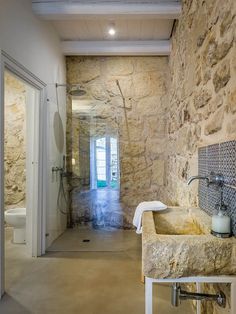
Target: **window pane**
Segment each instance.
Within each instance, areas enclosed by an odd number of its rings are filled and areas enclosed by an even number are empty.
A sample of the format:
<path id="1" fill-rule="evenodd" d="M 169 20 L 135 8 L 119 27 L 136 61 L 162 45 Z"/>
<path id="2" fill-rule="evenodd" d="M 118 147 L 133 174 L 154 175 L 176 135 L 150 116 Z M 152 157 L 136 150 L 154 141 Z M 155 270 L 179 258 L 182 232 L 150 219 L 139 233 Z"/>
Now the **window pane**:
<path id="1" fill-rule="evenodd" d="M 105 187 L 106 185 L 106 140 L 105 138 L 101 138 L 96 140 L 96 160 L 97 170 L 96 168 L 97 174 L 97 180 L 100 181 L 105 181 Z M 101 185 L 104 186 L 104 183 Z M 99 182 L 98 185 L 99 187 Z"/>
<path id="2" fill-rule="evenodd" d="M 115 138 L 110 138 L 110 154 L 111 152 L 110 159 L 110 167 L 111 183 L 111 187 L 113 188 L 117 188 L 118 186 L 118 160 L 117 139 Z"/>

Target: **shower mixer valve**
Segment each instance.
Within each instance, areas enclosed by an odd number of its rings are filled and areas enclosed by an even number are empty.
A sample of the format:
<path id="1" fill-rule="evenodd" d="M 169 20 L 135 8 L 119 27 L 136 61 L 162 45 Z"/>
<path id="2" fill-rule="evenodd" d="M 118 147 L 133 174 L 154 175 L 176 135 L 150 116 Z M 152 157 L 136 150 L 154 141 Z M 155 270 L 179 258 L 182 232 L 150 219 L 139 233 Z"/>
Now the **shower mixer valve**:
<path id="1" fill-rule="evenodd" d="M 59 167 L 55 166 L 57 167 L 52 167 L 52 173 L 57 173 L 59 172 L 62 177 L 69 177 L 71 175 L 68 171 L 67 173 L 63 167 Z"/>
<path id="2" fill-rule="evenodd" d="M 52 167 L 52 172 L 56 172 L 63 171 L 63 168 L 61 167 L 59 167 L 55 166 L 57 167 Z"/>

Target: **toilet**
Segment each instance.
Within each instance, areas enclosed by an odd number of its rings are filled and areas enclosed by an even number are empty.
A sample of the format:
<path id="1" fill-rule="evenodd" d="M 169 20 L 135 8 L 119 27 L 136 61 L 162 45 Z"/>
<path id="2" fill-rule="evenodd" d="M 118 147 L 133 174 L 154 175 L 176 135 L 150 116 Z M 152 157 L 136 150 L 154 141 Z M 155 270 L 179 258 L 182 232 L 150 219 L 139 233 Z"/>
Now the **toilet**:
<path id="1" fill-rule="evenodd" d="M 5 219 L 6 223 L 13 227 L 13 243 L 26 243 L 26 208 L 15 208 L 13 209 L 9 209 L 5 211 Z"/>

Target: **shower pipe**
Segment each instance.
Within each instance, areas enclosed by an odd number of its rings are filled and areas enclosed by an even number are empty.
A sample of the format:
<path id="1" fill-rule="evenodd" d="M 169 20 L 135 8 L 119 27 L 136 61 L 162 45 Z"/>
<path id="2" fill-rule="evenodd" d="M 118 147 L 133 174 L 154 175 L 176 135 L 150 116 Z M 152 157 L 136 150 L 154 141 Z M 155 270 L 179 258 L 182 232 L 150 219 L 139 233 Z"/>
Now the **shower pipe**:
<path id="1" fill-rule="evenodd" d="M 130 108 L 127 108 L 126 105 L 126 101 L 124 96 L 120 85 L 119 80 L 116 80 L 116 83 L 120 92 L 122 98 L 123 104 L 124 113 L 125 117 L 125 122 L 127 131 L 127 135 L 128 139 L 129 147 L 131 147 L 131 142 L 129 129 L 127 113 L 126 110 Z M 132 170 L 133 175 L 133 177 L 135 172 L 134 169 L 133 163 L 132 161 L 131 165 L 133 172 Z M 132 160 L 132 156 L 131 154 L 131 158 Z"/>

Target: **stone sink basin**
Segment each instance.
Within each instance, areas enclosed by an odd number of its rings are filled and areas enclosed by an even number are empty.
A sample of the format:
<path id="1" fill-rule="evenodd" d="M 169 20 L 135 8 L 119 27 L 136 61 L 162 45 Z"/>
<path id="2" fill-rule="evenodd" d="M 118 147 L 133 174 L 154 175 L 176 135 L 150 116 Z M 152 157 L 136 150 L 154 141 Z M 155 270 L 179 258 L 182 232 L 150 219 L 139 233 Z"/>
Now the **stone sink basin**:
<path id="1" fill-rule="evenodd" d="M 171 207 L 164 211 L 158 212 L 151 211 L 143 213 L 142 254 L 143 272 L 145 276 L 156 279 L 165 278 L 173 278 L 197 276 L 236 275 L 236 238 L 220 239 L 210 234 L 211 226 L 211 217 L 200 209 L 186 209 L 178 207 Z"/>

